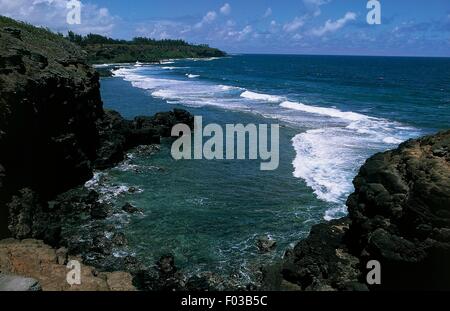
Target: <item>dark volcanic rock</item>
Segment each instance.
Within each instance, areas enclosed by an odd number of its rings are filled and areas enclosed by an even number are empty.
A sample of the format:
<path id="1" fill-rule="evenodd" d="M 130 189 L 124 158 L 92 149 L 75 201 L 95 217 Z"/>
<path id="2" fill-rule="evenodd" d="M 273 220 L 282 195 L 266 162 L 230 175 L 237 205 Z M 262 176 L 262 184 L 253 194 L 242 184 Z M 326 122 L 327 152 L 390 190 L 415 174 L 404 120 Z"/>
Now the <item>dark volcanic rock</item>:
<path id="1" fill-rule="evenodd" d="M 108 255 L 112 253 L 113 244 L 111 240 L 110 240 L 102 234 L 95 236 L 93 240 L 92 250 L 101 254 Z"/>
<path id="2" fill-rule="evenodd" d="M 159 261 L 157 262 L 157 266 L 159 271 L 164 274 L 172 274 L 176 272 L 177 270 L 175 266 L 175 261 L 173 256 L 171 255 L 168 255 L 161 257 Z"/>
<path id="3" fill-rule="evenodd" d="M 137 213 L 141 213 L 144 212 L 140 209 L 136 207 L 129 203 L 126 203 L 122 208 L 122 210 L 126 212 L 127 213 L 132 214 Z"/>
<path id="4" fill-rule="evenodd" d="M 124 160 L 125 152 L 129 149 L 142 145 L 146 145 L 159 144 L 161 137 L 170 137 L 172 127 L 177 124 L 182 123 L 193 127 L 193 117 L 186 110 L 176 109 L 171 112 L 159 113 L 151 117 L 140 116 L 131 121 L 123 119 L 118 112 L 106 110 L 103 118 L 98 121 L 97 128 L 99 129 L 100 145 L 97 151 L 97 156 L 94 165 L 97 169 L 102 169 L 109 168 Z"/>
<path id="5" fill-rule="evenodd" d="M 108 217 L 110 215 L 111 211 L 111 206 L 107 205 L 109 204 L 101 203 L 96 203 L 92 205 L 91 210 L 91 217 L 94 219 L 104 219 Z"/>
<path id="6" fill-rule="evenodd" d="M 370 285 L 369 290 L 404 289 L 450 289 L 450 196 L 450 132 L 444 132 L 431 136 L 406 142 L 394 150 L 378 154 L 367 160 L 354 181 L 355 191 L 348 200 L 349 217 L 314 226 L 309 237 L 297 244 L 294 250 L 288 252 L 280 267 L 266 268 L 265 287 L 271 289 L 336 290 L 366 290 L 367 263 L 372 260 L 377 260 L 381 265 L 381 285 Z"/>
<path id="7" fill-rule="evenodd" d="M 126 238 L 121 234 L 108 229 L 103 219 L 109 216 L 112 207 L 99 201 L 98 193 L 77 189 L 92 177 L 94 168 L 101 169 L 111 167 L 122 161 L 127 150 L 142 144 L 148 145 L 160 142 L 160 137 L 169 137 L 172 126 L 178 123 L 184 123 L 193 126 L 193 117 L 184 110 L 176 110 L 151 117 L 139 117 L 132 121 L 125 120 L 116 112 L 103 110 L 100 94 L 98 73 L 86 63 L 84 52 L 60 36 L 41 29 L 0 16 L 0 218 L 0 235 L 4 235 L 5 219 L 12 235 L 19 239 L 40 239 L 54 247 L 66 246 L 68 254 L 81 255 L 85 262 L 91 261 L 99 270 L 127 270 L 137 276 L 138 272 L 144 270 L 140 262 L 120 248 L 126 246 Z M 163 277 L 157 277 L 158 288 L 181 288 L 181 276 L 177 273 L 165 273 Z"/>
<path id="8" fill-rule="evenodd" d="M 3 183 L 9 193 L 24 188 L 34 189 L 42 198 L 49 198 L 81 183 L 90 178 L 92 174 L 89 162 L 95 158 L 97 143 L 96 121 L 103 115 L 102 104 L 100 97 L 98 75 L 85 63 L 82 51 L 63 39 L 44 30 L 31 30 L 17 23 L 17 27 L 5 27 L 3 19 L 0 23 L 0 139 L 0 161 L 6 175 Z M 61 63 L 59 59 L 65 59 L 67 63 Z"/>
<path id="9" fill-rule="evenodd" d="M 450 225 L 450 156 L 448 152 L 450 145 L 450 131 L 416 140 L 408 141 L 395 150 L 376 155 L 367 161 L 354 181 L 356 191 L 348 198 L 349 217 L 353 220 L 348 235 L 349 243 L 356 253 L 360 254 L 363 263 L 374 259 L 380 261 L 383 272 L 382 286 L 373 288 L 442 289 L 450 289 L 450 243 L 448 236 Z"/>
<path id="10" fill-rule="evenodd" d="M 41 201 L 38 195 L 33 191 L 27 188 L 21 190 L 19 194 L 13 197 L 10 203 L 6 204 L 9 208 L 9 225 L 8 227 L 13 236 L 19 239 L 34 238 L 38 238 L 43 240 L 52 245 L 58 246 L 61 238 L 61 221 L 60 214 L 57 212 L 53 213 L 49 211 L 49 207 L 45 202 Z"/>
<path id="11" fill-rule="evenodd" d="M 259 237 L 256 242 L 256 244 L 260 252 L 266 253 L 271 251 L 274 249 L 275 249 L 277 243 L 276 242 L 273 238 L 272 236 L 268 235 L 260 237 Z"/>
<path id="12" fill-rule="evenodd" d="M 179 122 L 193 126 L 193 118 L 188 112 L 181 110 L 158 114 L 153 117 L 139 117 L 132 121 L 125 120 L 116 112 L 103 110 L 100 94 L 98 73 L 86 63 L 85 54 L 81 49 L 57 35 L 42 29 L 19 23 L 7 18 L 0 17 L 0 212 L 2 228 L 7 214 L 7 203 L 11 201 L 13 196 L 22 197 L 21 189 L 28 189 L 38 197 L 42 206 L 46 206 L 48 201 L 54 199 L 57 195 L 82 184 L 92 177 L 94 168 L 101 169 L 112 167 L 124 159 L 124 155 L 127 150 L 142 144 L 160 143 L 160 136 L 170 136 L 171 127 Z M 14 228 L 18 225 L 36 217 L 22 215 L 20 222 L 15 222 L 21 206 L 27 211 L 34 209 L 22 199 L 22 203 L 13 203 L 12 229 L 14 234 L 24 235 L 25 226 Z M 93 219 L 101 219 L 108 216 L 108 206 L 90 204 Z M 36 203 L 36 210 L 42 210 Z"/>
<path id="13" fill-rule="evenodd" d="M 13 223 L 9 226 L 18 237 L 25 236 L 29 230 L 32 235 L 37 234 L 39 224 L 30 224 L 46 207 L 45 201 L 91 178 L 92 172 L 90 161 L 95 160 L 98 141 L 96 122 L 103 114 L 102 103 L 100 98 L 98 74 L 84 62 L 84 53 L 75 46 L 56 35 L 43 30 L 21 24 L 2 17 L 0 21 L 0 186 L 0 209 L 6 209 L 13 196 L 17 195 L 11 206 Z M 41 201 L 38 205 L 33 195 Z M 1 211 L 2 218 L 7 211 Z"/>
<path id="14" fill-rule="evenodd" d="M 128 241 L 124 233 L 120 232 L 118 232 L 113 235 L 112 240 L 113 244 L 117 246 L 126 246 L 128 243 Z"/>
<path id="15" fill-rule="evenodd" d="M 329 223 L 316 225 L 312 229 L 309 237 L 297 244 L 293 250 L 287 252 L 281 272 L 286 281 L 297 285 L 304 290 L 334 290 L 332 289 L 345 290 L 352 289 L 358 282 L 360 275 L 358 258 L 351 255 L 343 241 L 346 230 L 348 230 L 349 220 L 345 218 L 341 220 L 336 220 Z"/>

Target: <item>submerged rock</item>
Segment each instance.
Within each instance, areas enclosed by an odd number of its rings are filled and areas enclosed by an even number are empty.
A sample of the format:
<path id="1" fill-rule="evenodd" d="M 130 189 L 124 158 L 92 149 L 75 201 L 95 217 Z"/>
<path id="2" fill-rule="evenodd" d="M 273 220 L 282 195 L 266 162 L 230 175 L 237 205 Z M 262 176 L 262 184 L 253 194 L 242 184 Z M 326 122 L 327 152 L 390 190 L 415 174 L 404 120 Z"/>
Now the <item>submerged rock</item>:
<path id="1" fill-rule="evenodd" d="M 157 263 L 157 267 L 160 272 L 164 274 L 172 274 L 176 272 L 177 270 L 175 263 L 174 257 L 171 255 L 167 255 L 162 257 L 161 257 L 159 261 Z"/>
<path id="2" fill-rule="evenodd" d="M 124 233 L 120 232 L 117 232 L 116 234 L 115 232 L 112 238 L 112 241 L 114 245 L 121 246 L 126 246 L 128 243 L 128 241 Z"/>
<path id="3" fill-rule="evenodd" d="M 112 167 L 119 162 L 124 160 L 126 151 L 132 148 L 140 146 L 151 146 L 146 148 L 140 147 L 137 152 L 143 153 L 152 154 L 158 150 L 153 146 L 159 144 L 161 137 L 171 137 L 171 130 L 174 125 L 181 123 L 193 127 L 193 116 L 187 111 L 180 109 L 175 109 L 171 112 L 159 113 L 154 116 L 139 116 L 131 121 L 123 119 L 119 113 L 110 110 L 106 110 L 103 118 L 98 120 L 97 127 L 99 134 L 100 147 L 97 150 L 97 156 L 93 166 L 98 169 L 103 169 Z"/>
<path id="4" fill-rule="evenodd" d="M 122 208 L 122 210 L 129 214 L 142 213 L 143 211 L 143 210 L 136 207 L 129 203 L 126 203 Z"/>
<path id="5" fill-rule="evenodd" d="M 271 251 L 274 250 L 277 244 L 277 243 L 273 238 L 272 236 L 268 235 L 260 237 L 259 237 L 256 242 L 256 244 L 258 248 L 261 252 L 266 253 Z"/>
<path id="6" fill-rule="evenodd" d="M 93 204 L 92 205 L 90 214 L 93 219 L 104 219 L 108 217 L 110 215 L 111 211 L 111 206 L 105 203 L 100 203 L 96 202 Z"/>

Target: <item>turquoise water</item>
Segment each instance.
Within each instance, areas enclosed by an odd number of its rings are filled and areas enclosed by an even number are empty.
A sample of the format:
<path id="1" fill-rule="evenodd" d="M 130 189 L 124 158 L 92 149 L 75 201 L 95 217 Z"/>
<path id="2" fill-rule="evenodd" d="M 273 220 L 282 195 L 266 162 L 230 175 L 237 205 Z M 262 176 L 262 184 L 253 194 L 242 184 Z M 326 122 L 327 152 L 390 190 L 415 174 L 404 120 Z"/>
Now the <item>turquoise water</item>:
<path id="1" fill-rule="evenodd" d="M 119 206 L 129 202 L 145 211 L 143 215 L 129 216 L 117 213 L 117 223 L 126 233 L 130 241 L 130 250 L 151 265 L 162 254 L 174 253 L 178 267 L 189 273 L 213 271 L 225 277 L 234 276 L 248 282 L 254 278 L 260 265 L 281 256 L 289 245 L 306 236 L 314 223 L 345 215 L 345 199 L 353 190 L 351 181 L 364 161 L 373 153 L 393 148 L 404 140 L 450 127 L 450 59 L 250 55 L 238 55 L 219 59 L 170 61 L 160 65 L 125 66 L 115 72 L 115 77 L 102 79 L 102 96 L 106 107 L 117 110 L 127 117 L 164 111 L 177 107 L 189 110 L 192 114 L 203 117 L 203 123 L 280 124 L 280 167 L 274 171 L 259 171 L 260 161 L 242 161 L 173 160 L 170 155 L 171 141 L 164 141 L 159 152 L 150 154 L 131 151 L 128 160 L 117 168 L 98 174 L 92 184 L 104 193 L 104 197 Z M 271 234 L 278 243 L 277 250 L 268 254 L 260 254 L 255 245 L 256 237 Z"/>

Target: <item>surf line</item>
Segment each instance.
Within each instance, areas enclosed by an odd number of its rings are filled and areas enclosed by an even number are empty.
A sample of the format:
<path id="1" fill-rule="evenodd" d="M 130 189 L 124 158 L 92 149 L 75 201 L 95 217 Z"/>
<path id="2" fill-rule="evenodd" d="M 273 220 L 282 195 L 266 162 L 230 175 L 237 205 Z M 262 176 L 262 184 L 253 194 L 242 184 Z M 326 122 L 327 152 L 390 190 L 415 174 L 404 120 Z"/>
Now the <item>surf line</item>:
<path id="1" fill-rule="evenodd" d="M 188 125 L 184 124 L 178 124 L 173 127 L 171 133 L 172 137 L 179 137 L 172 145 L 171 151 L 172 157 L 176 160 L 200 160 L 204 159 L 209 160 L 261 160 L 260 169 L 263 171 L 269 171 L 276 170 L 279 166 L 279 124 L 270 124 L 270 140 L 269 137 L 269 128 L 268 124 L 249 124 L 245 125 L 241 124 L 225 124 L 225 131 L 221 125 L 213 123 L 207 125 L 203 128 L 203 118 L 200 116 L 194 116 L 194 134 Z M 205 143 L 204 138 L 209 138 Z"/>

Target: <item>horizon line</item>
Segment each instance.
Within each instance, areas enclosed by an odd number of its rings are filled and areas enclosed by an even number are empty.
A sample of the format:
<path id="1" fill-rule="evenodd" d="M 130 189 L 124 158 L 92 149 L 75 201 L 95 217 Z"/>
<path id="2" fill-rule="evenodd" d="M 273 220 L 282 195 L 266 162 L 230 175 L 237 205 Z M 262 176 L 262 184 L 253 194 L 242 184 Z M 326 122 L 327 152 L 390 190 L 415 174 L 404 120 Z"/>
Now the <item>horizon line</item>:
<path id="1" fill-rule="evenodd" d="M 265 52 L 248 52 L 250 53 L 244 52 L 224 52 L 231 56 L 246 55 L 275 55 L 282 56 L 327 56 L 340 57 L 338 56 L 347 57 L 379 57 L 402 58 L 450 58 L 450 56 L 442 56 L 420 55 L 386 55 L 364 54 L 323 54 L 319 53 L 315 54 L 303 53 L 285 53 L 279 52 L 275 53 Z"/>

